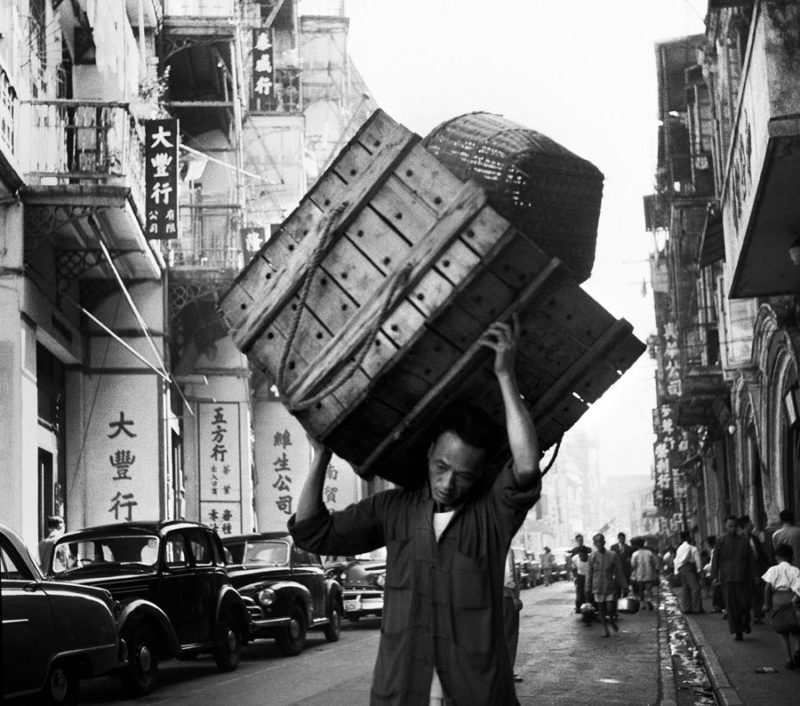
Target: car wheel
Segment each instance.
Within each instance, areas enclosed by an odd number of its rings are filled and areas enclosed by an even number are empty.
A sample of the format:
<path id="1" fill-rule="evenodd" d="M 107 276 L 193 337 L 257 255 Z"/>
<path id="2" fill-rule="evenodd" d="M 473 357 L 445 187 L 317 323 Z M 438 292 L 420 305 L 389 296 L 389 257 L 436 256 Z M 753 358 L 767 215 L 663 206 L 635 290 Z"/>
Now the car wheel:
<path id="1" fill-rule="evenodd" d="M 306 620 L 305 613 L 301 605 L 294 603 L 291 608 L 289 616 L 290 620 L 289 624 L 283 627 L 276 639 L 276 642 L 281 652 L 286 655 L 293 656 L 300 654 L 305 646 L 306 638 Z"/>
<path id="2" fill-rule="evenodd" d="M 158 652 L 156 639 L 152 629 L 147 625 L 141 624 L 134 627 L 129 643 L 129 655 L 128 662 L 123 672 L 123 680 L 126 688 L 131 694 L 139 696 L 147 694 L 152 691 L 156 681 L 158 666 Z"/>
<path id="3" fill-rule="evenodd" d="M 78 703 L 79 683 L 78 675 L 74 666 L 63 662 L 57 662 L 51 668 L 42 695 L 41 702 L 50 706 L 72 706 Z"/>
<path id="4" fill-rule="evenodd" d="M 329 623 L 323 627 L 323 632 L 326 640 L 330 642 L 335 642 L 339 640 L 341 630 L 342 614 L 340 604 L 338 600 L 333 600 L 329 614 Z"/>
<path id="5" fill-rule="evenodd" d="M 239 665 L 242 649 L 242 630 L 239 623 L 227 609 L 222 616 L 218 628 L 218 642 L 214 652 L 214 657 L 218 668 L 224 672 L 235 670 Z"/>

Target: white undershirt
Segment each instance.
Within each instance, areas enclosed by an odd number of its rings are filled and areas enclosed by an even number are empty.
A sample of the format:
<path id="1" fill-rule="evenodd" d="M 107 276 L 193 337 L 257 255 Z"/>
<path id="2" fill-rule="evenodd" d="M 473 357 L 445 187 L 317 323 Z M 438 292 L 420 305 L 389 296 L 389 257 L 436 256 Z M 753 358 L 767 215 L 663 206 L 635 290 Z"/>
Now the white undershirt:
<path id="1" fill-rule="evenodd" d="M 435 512 L 433 515 L 433 527 L 437 543 L 445 529 L 449 524 L 455 512 L 455 510 L 444 512 Z M 437 672 L 434 666 L 430 694 L 430 706 L 438 706 L 443 703 L 445 695 Z"/>

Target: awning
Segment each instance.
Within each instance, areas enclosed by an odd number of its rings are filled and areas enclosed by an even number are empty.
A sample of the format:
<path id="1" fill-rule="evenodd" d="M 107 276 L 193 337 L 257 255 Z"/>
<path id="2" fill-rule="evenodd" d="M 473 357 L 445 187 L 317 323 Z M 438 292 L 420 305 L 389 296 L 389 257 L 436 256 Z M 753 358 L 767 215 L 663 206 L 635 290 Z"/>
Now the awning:
<path id="1" fill-rule="evenodd" d="M 705 267 L 725 259 L 725 254 L 724 233 L 721 213 L 718 207 L 712 204 L 707 210 L 700 244 L 699 255 L 699 266 Z"/>

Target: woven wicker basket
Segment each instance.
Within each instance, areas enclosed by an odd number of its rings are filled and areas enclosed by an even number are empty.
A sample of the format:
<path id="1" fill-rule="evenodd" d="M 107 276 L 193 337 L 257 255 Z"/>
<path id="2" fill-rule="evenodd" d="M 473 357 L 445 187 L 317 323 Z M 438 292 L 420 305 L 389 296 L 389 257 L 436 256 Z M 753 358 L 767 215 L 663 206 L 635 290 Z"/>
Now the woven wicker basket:
<path id="1" fill-rule="evenodd" d="M 492 206 L 518 229 L 532 237 L 545 252 L 558 258 L 570 268 L 578 281 L 588 279 L 593 266 L 604 175 L 593 165 L 541 134 L 523 127 L 499 115 L 476 111 L 441 123 L 423 141 L 424 147 L 459 178 L 476 180 L 485 190 Z"/>

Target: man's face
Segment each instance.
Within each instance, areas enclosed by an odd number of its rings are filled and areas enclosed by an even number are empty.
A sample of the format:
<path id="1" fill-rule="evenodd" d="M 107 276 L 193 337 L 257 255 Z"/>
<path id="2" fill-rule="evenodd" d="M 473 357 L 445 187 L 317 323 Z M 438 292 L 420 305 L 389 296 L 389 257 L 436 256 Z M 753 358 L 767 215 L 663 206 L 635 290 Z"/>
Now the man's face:
<path id="1" fill-rule="evenodd" d="M 738 533 L 738 525 L 736 519 L 728 519 L 726 522 L 726 531 L 732 535 Z"/>
<path id="2" fill-rule="evenodd" d="M 448 431 L 442 434 L 432 445 L 428 453 L 428 477 L 432 496 L 435 501 L 449 509 L 456 507 L 462 502 L 465 496 L 482 478 L 485 451 L 467 444 L 453 432 Z"/>
<path id="3" fill-rule="evenodd" d="M 598 537 L 593 538 L 593 543 L 595 547 L 599 550 L 603 549 L 605 545 L 605 541 L 604 537 L 600 536 L 596 536 Z"/>
<path id="4" fill-rule="evenodd" d="M 580 535 L 578 535 L 575 537 L 576 541 L 578 547 L 583 546 L 584 541 L 582 536 Z"/>
<path id="5" fill-rule="evenodd" d="M 618 537 L 618 541 L 620 545 L 624 544 L 625 542 L 626 537 L 625 534 L 619 534 Z"/>

